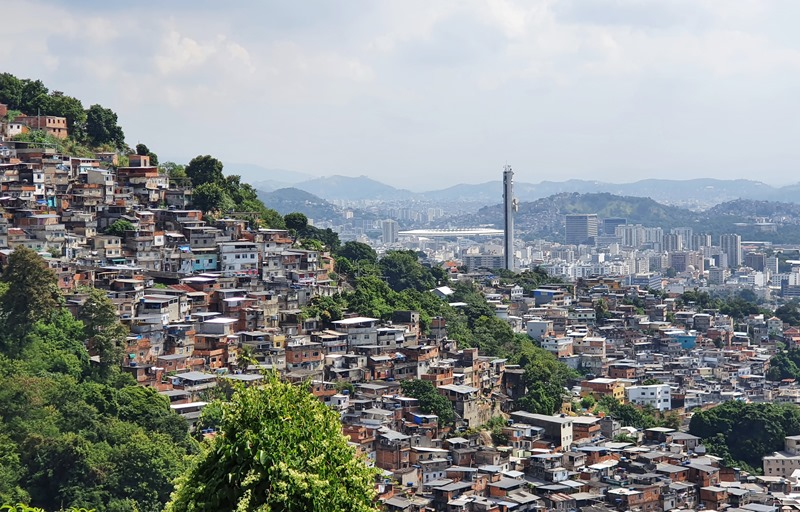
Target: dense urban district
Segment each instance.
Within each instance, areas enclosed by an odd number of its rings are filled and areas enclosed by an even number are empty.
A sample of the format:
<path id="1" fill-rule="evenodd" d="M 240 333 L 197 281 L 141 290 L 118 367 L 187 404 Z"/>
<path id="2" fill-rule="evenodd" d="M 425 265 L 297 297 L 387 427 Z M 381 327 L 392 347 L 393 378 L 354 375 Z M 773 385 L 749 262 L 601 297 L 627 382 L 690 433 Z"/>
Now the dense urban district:
<path id="1" fill-rule="evenodd" d="M 510 271 L 495 229 L 468 227 L 399 231 L 395 220 L 378 221 L 382 240 L 316 226 L 302 211 L 279 214 L 213 156 L 198 156 L 185 165 L 163 162 L 143 143 L 129 149 L 112 110 L 47 90 L 43 83 L 1 74 L 0 79 L 0 265 L 0 501 L 13 510 L 84 508 L 100 511 L 277 510 L 360 510 L 469 512 L 721 510 L 759 512 L 800 509 L 800 309 L 800 258 L 793 247 L 743 241 L 736 231 L 713 236 L 698 229 L 650 227 L 589 213 L 563 214 L 563 241 L 515 239 Z M 757 229 L 776 230 L 776 224 L 762 219 Z"/>

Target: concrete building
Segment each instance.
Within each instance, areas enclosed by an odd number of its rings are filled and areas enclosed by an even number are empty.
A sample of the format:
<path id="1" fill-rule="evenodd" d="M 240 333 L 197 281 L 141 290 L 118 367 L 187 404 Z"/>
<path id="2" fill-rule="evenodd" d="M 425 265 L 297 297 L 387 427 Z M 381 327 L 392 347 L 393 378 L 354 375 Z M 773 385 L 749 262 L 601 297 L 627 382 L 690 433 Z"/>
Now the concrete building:
<path id="1" fill-rule="evenodd" d="M 768 455 L 762 458 L 764 476 L 775 477 L 789 478 L 796 470 L 800 469 L 800 436 L 787 436 L 785 439 L 785 451 L 775 452 L 771 455 Z"/>
<path id="2" fill-rule="evenodd" d="M 652 384 L 654 385 L 632 386 L 627 388 L 627 394 L 629 402 L 639 405 L 649 405 L 660 411 L 666 411 L 671 409 L 671 393 L 670 386 L 666 384 Z"/>
<path id="3" fill-rule="evenodd" d="M 381 222 L 382 232 L 382 239 L 383 243 L 388 244 L 394 243 L 398 241 L 399 232 L 398 223 L 394 220 L 390 219 L 386 219 Z"/>
<path id="4" fill-rule="evenodd" d="M 596 214 L 570 214 L 566 216 L 565 243 L 570 245 L 589 244 L 593 243 L 594 238 L 598 236 L 598 218 Z"/>
<path id="5" fill-rule="evenodd" d="M 742 263 L 742 259 L 741 236 L 737 234 L 724 234 L 720 236 L 720 247 L 722 251 L 727 257 L 728 268 L 738 268 Z"/>

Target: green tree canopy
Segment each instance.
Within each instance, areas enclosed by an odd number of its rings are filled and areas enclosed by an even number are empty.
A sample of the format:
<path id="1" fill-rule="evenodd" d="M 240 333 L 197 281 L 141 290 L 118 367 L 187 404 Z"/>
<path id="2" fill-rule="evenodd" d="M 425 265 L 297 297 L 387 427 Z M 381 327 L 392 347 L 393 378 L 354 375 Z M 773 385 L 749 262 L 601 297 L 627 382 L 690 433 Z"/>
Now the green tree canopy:
<path id="1" fill-rule="evenodd" d="M 70 96 L 65 95 L 58 91 L 53 91 L 48 99 L 46 112 L 50 115 L 60 116 L 66 118 L 69 135 L 75 139 L 82 139 L 86 128 L 87 114 L 80 100 Z"/>
<path id="2" fill-rule="evenodd" d="M 145 144 L 140 143 L 136 145 L 135 150 L 137 155 L 146 156 L 150 156 L 150 164 L 156 167 L 159 163 L 157 154 L 151 151 Z"/>
<path id="3" fill-rule="evenodd" d="M 420 410 L 426 414 L 433 414 L 438 416 L 440 425 L 444 425 L 451 424 L 455 418 L 455 411 L 451 402 L 445 397 L 439 393 L 437 389 L 430 381 L 415 379 L 401 381 L 401 388 L 404 395 L 419 400 Z"/>
<path id="4" fill-rule="evenodd" d="M 306 229 L 308 225 L 308 219 L 306 215 L 302 213 L 298 212 L 294 212 L 288 214 L 284 216 L 284 222 L 287 229 L 292 230 L 299 233 Z"/>
<path id="5" fill-rule="evenodd" d="M 360 262 L 377 263 L 377 253 L 372 247 L 367 244 L 355 241 L 348 241 L 338 251 L 337 256 L 346 258 L 351 262 Z"/>
<path id="6" fill-rule="evenodd" d="M 125 146 L 124 134 L 122 129 L 118 124 L 118 119 L 117 114 L 110 109 L 102 107 L 101 105 L 96 104 L 89 107 L 87 112 L 86 125 L 86 134 L 91 144 L 98 146 L 105 144 L 110 144 L 119 149 L 123 149 Z"/>
<path id="7" fill-rule="evenodd" d="M 711 453 L 723 457 L 726 464 L 737 465 L 741 462 L 752 468 L 760 468 L 763 456 L 783 449 L 785 436 L 800 434 L 800 407 L 792 404 L 774 403 L 746 403 L 739 401 L 728 401 L 714 408 L 693 413 L 689 429 L 691 434 L 701 437 Z"/>
<path id="8" fill-rule="evenodd" d="M 42 258 L 35 251 L 19 245 L 9 257 L 8 264 L 2 275 L 2 281 L 8 284 L 8 288 L 0 300 L 0 308 L 5 316 L 6 326 L 12 330 L 21 332 L 38 320 L 51 318 L 61 303 L 61 296 L 54 272 L 46 266 Z"/>
<path id="9" fill-rule="evenodd" d="M 382 273 L 393 290 L 400 291 L 409 288 L 415 289 L 420 291 L 425 290 L 429 290 L 435 287 L 437 283 L 430 269 L 419 264 L 417 254 L 413 251 L 408 251 L 399 250 L 395 251 L 388 251 L 384 257 L 379 260 L 379 265 Z"/>
<path id="10" fill-rule="evenodd" d="M 223 163 L 219 160 L 209 155 L 199 155 L 192 159 L 185 169 L 187 176 L 191 179 L 194 186 L 197 187 L 204 184 L 222 184 L 225 180 L 223 173 Z"/>
<path id="11" fill-rule="evenodd" d="M 115 221 L 106 229 L 105 234 L 110 235 L 116 236 L 124 238 L 126 231 L 130 231 L 135 229 L 134 225 L 129 221 L 125 219 L 119 219 Z"/>
<path id="12" fill-rule="evenodd" d="M 235 205 L 230 197 L 222 186 L 219 183 L 210 182 L 199 185 L 194 189 L 192 199 L 193 205 L 204 212 L 219 211 L 226 211 L 234 209 Z"/>
<path id="13" fill-rule="evenodd" d="M 783 321 L 783 322 L 792 326 L 796 326 L 800 325 L 800 304 L 796 300 L 792 300 L 782 305 L 775 310 L 774 315 Z"/>
<path id="14" fill-rule="evenodd" d="M 166 509 L 170 512 L 209 510 L 356 511 L 377 511 L 374 501 L 374 482 L 378 472 L 357 458 L 342 434 L 338 415 L 326 407 L 305 389 L 280 381 L 277 375 L 270 375 L 263 387 L 239 387 L 229 402 L 222 405 L 223 411 L 219 427 L 221 432 L 199 458 L 185 477 L 179 481 L 172 501 Z"/>

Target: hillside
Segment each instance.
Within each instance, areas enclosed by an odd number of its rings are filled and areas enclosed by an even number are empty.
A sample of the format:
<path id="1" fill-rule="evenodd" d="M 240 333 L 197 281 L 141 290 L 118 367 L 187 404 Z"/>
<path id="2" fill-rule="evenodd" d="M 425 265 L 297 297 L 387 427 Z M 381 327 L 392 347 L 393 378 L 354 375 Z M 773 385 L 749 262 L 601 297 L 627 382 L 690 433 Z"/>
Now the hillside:
<path id="1" fill-rule="evenodd" d="M 277 211 L 282 215 L 294 212 L 299 212 L 304 214 L 311 219 L 327 219 L 340 218 L 342 214 L 341 210 L 327 201 L 319 197 L 300 189 L 291 187 L 289 188 L 283 188 L 270 192 L 258 190 L 258 197 L 267 206 Z"/>
<path id="2" fill-rule="evenodd" d="M 596 213 L 600 218 L 623 217 L 630 223 L 652 227 L 659 226 L 667 230 L 674 227 L 692 227 L 696 233 L 710 233 L 716 236 L 722 233 L 740 233 L 744 240 L 759 240 L 780 243 L 796 239 L 800 234 L 800 205 L 775 202 L 738 199 L 718 205 L 704 212 L 696 212 L 683 208 L 665 205 L 648 198 L 621 196 L 605 193 L 582 194 L 572 193 L 561 193 L 531 202 L 521 202 L 515 221 L 517 233 L 526 239 L 541 238 L 553 240 L 563 240 L 565 215 L 573 213 Z M 448 225 L 493 225 L 499 229 L 502 225 L 502 206 L 498 204 L 481 208 L 476 214 L 448 219 Z M 776 223 L 775 233 L 764 229 L 757 222 Z"/>
<path id="3" fill-rule="evenodd" d="M 616 196 L 608 193 L 592 194 L 562 193 L 529 202 L 521 202 L 515 220 L 517 231 L 524 234 L 528 237 L 558 239 L 563 238 L 564 232 L 564 215 L 572 213 L 596 213 L 601 217 L 625 217 L 632 223 L 640 223 L 647 226 L 682 225 L 693 221 L 694 215 L 689 210 L 663 205 L 647 198 Z M 502 206 L 498 204 L 480 209 L 476 214 L 457 219 L 453 223 L 463 225 L 478 225 L 491 224 L 499 227 L 502 223 Z"/>
<path id="4" fill-rule="evenodd" d="M 364 176 L 352 177 L 333 175 L 335 176 L 324 177 L 297 183 L 295 187 L 327 200 L 342 200 L 349 201 L 372 200 L 397 200 L 413 198 L 414 194 L 408 190 L 398 189 Z"/>
<path id="5" fill-rule="evenodd" d="M 607 193 L 623 196 L 647 197 L 661 203 L 687 207 L 694 209 L 704 209 L 723 202 L 744 197 L 754 199 L 775 200 L 782 196 L 792 197 L 788 187 L 777 189 L 757 181 L 741 180 L 694 179 L 690 180 L 647 179 L 629 183 L 618 184 L 594 181 L 572 179 L 564 181 L 544 181 L 535 184 L 519 181 L 514 183 L 514 195 L 521 201 L 532 201 L 558 194 L 569 193 L 587 194 L 592 193 Z M 474 185 L 460 184 L 444 189 L 427 192 L 421 194 L 425 199 L 434 200 L 481 201 L 495 203 L 501 198 L 502 183 L 498 180 Z"/>

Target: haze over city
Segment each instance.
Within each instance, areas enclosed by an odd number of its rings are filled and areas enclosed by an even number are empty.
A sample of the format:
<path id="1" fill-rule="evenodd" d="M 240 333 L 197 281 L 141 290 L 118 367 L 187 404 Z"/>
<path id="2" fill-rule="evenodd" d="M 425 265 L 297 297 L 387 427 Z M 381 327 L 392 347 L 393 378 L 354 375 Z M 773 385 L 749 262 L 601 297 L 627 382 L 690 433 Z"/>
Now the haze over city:
<path id="1" fill-rule="evenodd" d="M 2 3 L 3 18 L 17 20 L 0 32 L 0 59 L 6 72 L 45 81 L 52 89 L 114 107 L 130 141 L 144 141 L 168 159 L 186 162 L 198 153 L 212 153 L 227 164 L 238 162 L 316 175 L 363 175 L 414 191 L 497 179 L 504 162 L 513 164 L 517 180 L 530 182 L 576 178 L 623 182 L 652 177 L 752 178 L 772 184 L 793 183 L 798 151 L 800 39 L 794 27 L 800 4 L 787 1 L 679 1 L 651 2 L 627 0 L 486 2 L 400 2 L 188 2 L 11 1 Z M 57 23 L 59 30 L 31 31 L 43 23 Z"/>

